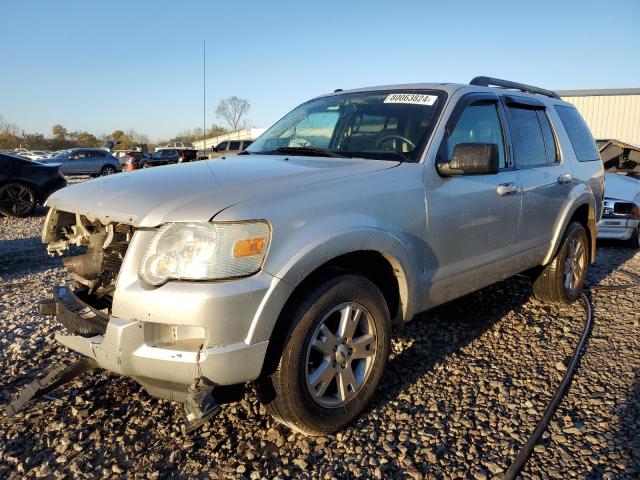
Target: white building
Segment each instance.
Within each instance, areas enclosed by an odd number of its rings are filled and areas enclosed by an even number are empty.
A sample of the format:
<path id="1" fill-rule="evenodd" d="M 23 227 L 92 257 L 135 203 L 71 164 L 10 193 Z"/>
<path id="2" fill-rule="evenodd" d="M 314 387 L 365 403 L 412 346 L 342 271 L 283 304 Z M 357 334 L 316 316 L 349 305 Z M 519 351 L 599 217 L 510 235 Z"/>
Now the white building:
<path id="1" fill-rule="evenodd" d="M 593 135 L 596 139 L 615 139 L 627 143 L 640 145 L 640 88 L 630 88 L 628 89 L 602 89 L 557 91 L 563 100 L 573 104 L 578 109 L 590 128 Z"/>

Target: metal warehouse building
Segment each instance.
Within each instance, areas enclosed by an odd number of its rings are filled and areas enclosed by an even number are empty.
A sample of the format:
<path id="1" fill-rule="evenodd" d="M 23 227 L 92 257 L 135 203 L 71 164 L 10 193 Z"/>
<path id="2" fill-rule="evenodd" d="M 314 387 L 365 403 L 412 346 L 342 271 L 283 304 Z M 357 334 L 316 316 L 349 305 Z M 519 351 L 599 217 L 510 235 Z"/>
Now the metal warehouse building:
<path id="1" fill-rule="evenodd" d="M 640 88 L 631 88 L 629 89 L 608 89 L 574 90 L 556 91 L 562 99 L 575 105 L 591 129 L 593 136 L 597 139 L 614 139 L 633 144 L 640 145 Z"/>

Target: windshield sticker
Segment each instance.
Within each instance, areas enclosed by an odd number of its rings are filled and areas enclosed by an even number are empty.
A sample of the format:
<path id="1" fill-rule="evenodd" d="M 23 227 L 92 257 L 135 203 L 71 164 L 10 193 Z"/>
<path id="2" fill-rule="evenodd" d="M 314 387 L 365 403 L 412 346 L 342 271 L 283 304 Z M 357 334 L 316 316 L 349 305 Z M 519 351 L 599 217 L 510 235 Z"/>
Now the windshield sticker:
<path id="1" fill-rule="evenodd" d="M 434 104 L 438 97 L 435 95 L 418 94 L 410 93 L 396 93 L 392 94 L 389 94 L 384 101 L 384 103 L 389 103 L 412 104 L 430 106 Z"/>

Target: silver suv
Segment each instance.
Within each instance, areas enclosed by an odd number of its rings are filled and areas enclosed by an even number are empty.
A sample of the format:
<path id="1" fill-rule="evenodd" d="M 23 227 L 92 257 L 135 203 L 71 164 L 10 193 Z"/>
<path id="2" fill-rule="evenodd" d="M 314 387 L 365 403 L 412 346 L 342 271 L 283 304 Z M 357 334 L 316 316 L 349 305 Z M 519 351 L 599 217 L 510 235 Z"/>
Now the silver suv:
<path id="1" fill-rule="evenodd" d="M 596 224 L 600 220 L 603 196 L 603 168 L 592 136 L 576 109 L 548 90 L 480 76 L 467 85 L 425 84 L 377 87 L 335 92 L 306 102 L 281 119 L 239 156 L 127 173 L 74 185 L 51 195 L 43 237 L 50 253 L 63 253 L 71 245 L 85 245 L 85 253 L 65 258 L 76 283 L 56 288 L 52 302 L 59 320 L 69 332 L 56 337 L 61 344 L 94 360 L 102 368 L 135 378 L 150 394 L 184 403 L 188 428 L 218 412 L 215 399 L 218 386 L 256 382 L 259 398 L 278 421 L 309 435 L 325 434 L 342 428 L 364 410 L 378 386 L 389 354 L 392 326 L 411 320 L 416 314 L 524 271 L 532 276 L 534 294 L 543 301 L 569 304 L 579 296 L 588 264 L 595 259 Z"/>

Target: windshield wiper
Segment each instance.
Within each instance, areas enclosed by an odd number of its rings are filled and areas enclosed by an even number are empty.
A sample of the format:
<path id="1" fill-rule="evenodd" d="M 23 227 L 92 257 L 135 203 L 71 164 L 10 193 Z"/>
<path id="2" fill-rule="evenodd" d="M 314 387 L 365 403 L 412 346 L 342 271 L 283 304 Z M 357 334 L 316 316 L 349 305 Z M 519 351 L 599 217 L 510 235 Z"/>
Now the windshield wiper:
<path id="1" fill-rule="evenodd" d="M 271 153 L 297 154 L 301 155 L 322 156 L 331 157 L 344 158 L 345 156 L 333 151 L 325 149 L 314 147 L 281 147 L 269 153 Z"/>

